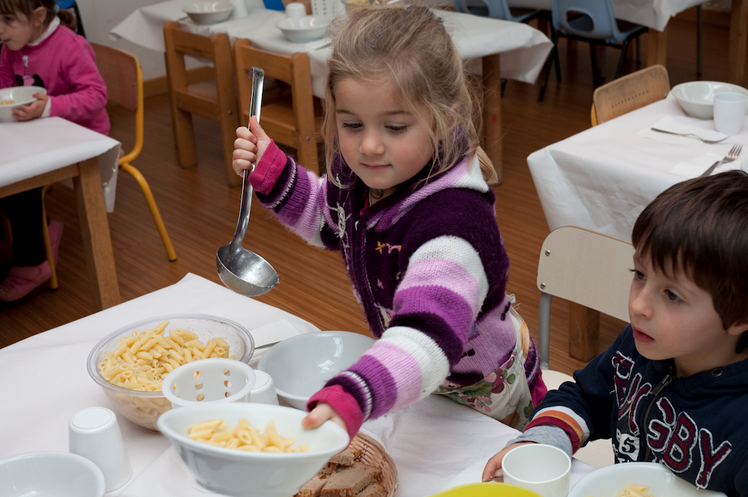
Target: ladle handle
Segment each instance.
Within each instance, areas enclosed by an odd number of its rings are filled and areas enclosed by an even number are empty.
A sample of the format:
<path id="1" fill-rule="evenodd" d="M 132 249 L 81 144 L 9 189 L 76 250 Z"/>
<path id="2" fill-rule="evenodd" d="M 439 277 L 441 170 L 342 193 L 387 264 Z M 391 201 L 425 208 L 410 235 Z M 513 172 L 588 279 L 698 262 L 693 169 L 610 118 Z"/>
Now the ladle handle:
<path id="1" fill-rule="evenodd" d="M 239 216 L 234 236 L 231 242 L 231 251 L 232 253 L 240 249 L 247 230 L 249 220 L 253 188 L 249 179 L 251 170 L 243 170 L 242 192 Z M 257 67 L 252 67 L 251 71 L 252 83 L 252 88 L 249 113 L 249 117 L 256 116 L 259 124 L 263 89 L 264 83 L 264 70 Z M 253 163 L 252 171 L 256 165 Z"/>

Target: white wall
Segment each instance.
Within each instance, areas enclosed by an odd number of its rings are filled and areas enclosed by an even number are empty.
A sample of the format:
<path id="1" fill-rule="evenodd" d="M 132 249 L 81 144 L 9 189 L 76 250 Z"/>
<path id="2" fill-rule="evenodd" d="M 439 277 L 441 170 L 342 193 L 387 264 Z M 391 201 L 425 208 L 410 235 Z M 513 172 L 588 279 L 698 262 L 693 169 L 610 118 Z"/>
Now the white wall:
<path id="1" fill-rule="evenodd" d="M 76 0 L 80 11 L 84 28 L 89 41 L 126 50 L 134 54 L 139 59 L 145 80 L 166 75 L 164 53 L 151 50 L 121 39 L 115 41 L 109 36 L 109 31 L 137 9 L 149 5 L 161 2 L 162 0 Z"/>

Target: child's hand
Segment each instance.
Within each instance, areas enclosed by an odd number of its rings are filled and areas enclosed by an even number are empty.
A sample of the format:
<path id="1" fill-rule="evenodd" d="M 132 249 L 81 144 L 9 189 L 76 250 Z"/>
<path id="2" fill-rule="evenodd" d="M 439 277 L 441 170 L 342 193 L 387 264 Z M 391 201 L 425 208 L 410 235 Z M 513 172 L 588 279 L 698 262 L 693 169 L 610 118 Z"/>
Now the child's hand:
<path id="1" fill-rule="evenodd" d="M 239 176 L 242 176 L 244 171 L 252 168 L 251 164 L 259 162 L 262 156 L 269 145 L 271 140 L 260 126 L 255 115 L 250 118 L 250 124 L 249 129 L 246 127 L 241 127 L 237 129 L 237 139 L 234 144 L 235 148 L 233 155 L 232 167 Z"/>
<path id="2" fill-rule="evenodd" d="M 526 443 L 535 443 L 533 442 L 520 442 L 508 446 L 489 459 L 483 471 L 481 481 L 487 481 L 493 477 L 497 478 L 493 480 L 499 482 L 503 481 L 503 472 L 501 467 L 504 456 L 511 450 Z"/>
<path id="3" fill-rule="evenodd" d="M 13 117 L 19 121 L 25 121 L 41 117 L 47 104 L 49 97 L 46 93 L 38 93 L 33 95 L 37 100 L 27 105 L 23 105 L 19 108 L 13 109 L 12 113 Z"/>
<path id="4" fill-rule="evenodd" d="M 325 421 L 330 420 L 339 425 L 348 432 L 346 424 L 334 409 L 327 403 L 319 402 L 310 413 L 302 419 L 302 427 L 306 429 L 312 429 L 321 426 Z"/>

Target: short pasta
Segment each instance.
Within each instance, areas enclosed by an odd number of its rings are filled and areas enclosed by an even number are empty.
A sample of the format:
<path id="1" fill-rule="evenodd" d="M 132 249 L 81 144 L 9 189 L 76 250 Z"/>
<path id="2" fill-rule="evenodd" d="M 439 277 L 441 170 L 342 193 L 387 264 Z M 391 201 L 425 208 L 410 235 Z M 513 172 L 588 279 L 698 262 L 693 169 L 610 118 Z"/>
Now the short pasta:
<path id="1" fill-rule="evenodd" d="M 616 497 L 655 497 L 649 491 L 650 487 L 648 486 L 637 484 L 628 484 L 621 491 L 616 494 Z M 587 497 L 593 497 L 591 494 Z"/>
<path id="2" fill-rule="evenodd" d="M 219 337 L 212 338 L 205 343 L 199 340 L 198 335 L 185 329 L 177 328 L 170 330 L 168 335 L 164 334 L 170 321 L 164 321 L 153 329 L 141 331 L 134 330 L 132 335 L 120 338 L 115 351 L 107 351 L 99 365 L 100 374 L 110 383 L 127 389 L 143 391 L 161 391 L 163 380 L 171 371 L 183 364 L 197 360 L 209 358 L 236 358 L 229 354 L 230 346 L 225 340 Z"/>
<path id="3" fill-rule="evenodd" d="M 188 427 L 189 437 L 194 440 L 222 447 L 255 452 L 286 453 L 309 452 L 308 446 L 303 443 L 297 448 L 293 447 L 296 440 L 279 435 L 272 420 L 267 423 L 264 434 L 254 427 L 246 419 L 240 418 L 234 428 L 227 428 L 227 424 L 224 419 L 216 419 L 193 424 Z"/>

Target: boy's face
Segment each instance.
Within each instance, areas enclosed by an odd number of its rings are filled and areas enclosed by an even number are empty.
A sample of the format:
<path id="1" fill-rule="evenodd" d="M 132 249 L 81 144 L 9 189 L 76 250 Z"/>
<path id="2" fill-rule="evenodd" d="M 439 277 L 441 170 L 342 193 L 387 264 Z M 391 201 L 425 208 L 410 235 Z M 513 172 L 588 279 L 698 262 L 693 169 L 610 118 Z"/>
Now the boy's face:
<path id="1" fill-rule="evenodd" d="M 728 365 L 748 357 L 748 352 L 736 353 L 735 349 L 740 333 L 746 328 L 736 324 L 725 330 L 720 317 L 714 308 L 711 294 L 700 288 L 682 271 L 668 271 L 671 275 L 655 271 L 648 257 L 643 257 L 638 250 L 634 256 L 634 274 L 629 297 L 629 314 L 637 349 L 644 357 L 653 360 L 674 359 L 678 376 L 689 376 L 698 372 Z"/>

